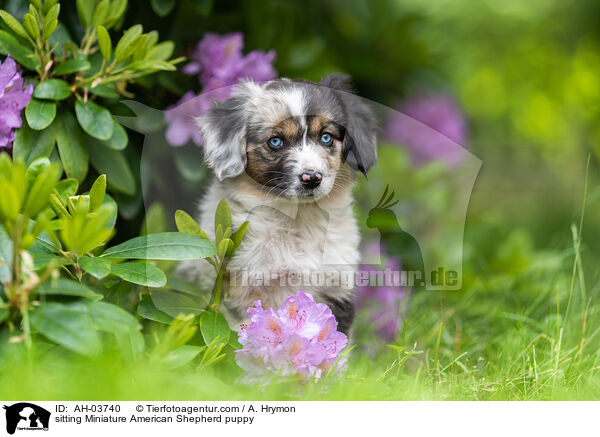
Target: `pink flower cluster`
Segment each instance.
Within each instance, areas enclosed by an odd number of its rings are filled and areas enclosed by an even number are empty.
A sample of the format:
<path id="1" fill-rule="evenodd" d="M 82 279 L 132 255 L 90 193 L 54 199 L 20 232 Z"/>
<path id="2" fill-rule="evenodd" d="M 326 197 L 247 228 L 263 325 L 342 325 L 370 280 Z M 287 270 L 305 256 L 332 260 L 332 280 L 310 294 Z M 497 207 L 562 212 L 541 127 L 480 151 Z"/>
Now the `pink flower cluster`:
<path id="1" fill-rule="evenodd" d="M 338 359 L 340 353 L 347 344 L 347 335 L 337 331 L 337 322 L 328 305 L 315 302 L 310 294 L 300 291 L 295 295 L 291 295 L 277 311 L 271 308 L 263 309 L 260 301 L 256 301 L 253 307 L 248 309 L 247 314 L 250 320 L 249 325 L 243 325 L 239 333 L 239 341 L 243 346 L 242 350 L 236 350 L 236 361 L 240 367 L 250 374 L 255 376 L 273 373 L 281 376 L 296 375 L 319 378 L 332 369 Z M 338 362 L 337 370 L 344 366 L 346 360 L 342 359 Z"/>
<path id="2" fill-rule="evenodd" d="M 27 105 L 31 98 L 33 90 L 33 84 L 25 88 L 23 78 L 15 61 L 8 55 L 3 63 L 0 62 L 0 149 L 5 148 L 10 148 L 15 137 L 15 129 L 21 127 L 22 123 L 21 112 Z"/>
<path id="3" fill-rule="evenodd" d="M 241 79 L 251 79 L 255 81 L 266 81 L 276 77 L 277 73 L 273 67 L 275 56 L 275 51 L 265 52 L 258 50 L 242 55 L 243 37 L 241 33 L 222 35 L 208 32 L 198 44 L 196 49 L 190 57 L 191 61 L 182 69 L 186 74 L 197 75 L 203 90 L 201 94 L 197 96 L 191 91 L 187 92 L 177 104 L 167 109 L 165 113 L 165 117 L 169 125 L 166 132 L 167 141 L 174 146 L 185 145 L 190 139 L 197 145 L 202 145 L 202 138 L 193 119 L 210 108 L 214 101 L 223 101 L 229 98 L 231 86 L 235 84 Z"/>
<path id="4" fill-rule="evenodd" d="M 386 137 L 392 141 L 400 143 L 408 149 L 414 164 L 420 165 L 435 161 L 441 161 L 451 166 L 458 164 L 464 159 L 468 132 L 466 120 L 462 110 L 455 100 L 444 94 L 420 93 L 412 96 L 403 102 L 395 113 L 388 121 L 386 128 Z"/>
<path id="5" fill-rule="evenodd" d="M 264 52 L 258 50 L 250 52 L 246 56 L 242 55 L 243 37 L 242 33 L 233 33 L 222 36 L 214 33 L 207 33 L 199 43 L 195 51 L 190 57 L 192 62 L 186 65 L 183 70 L 188 75 L 198 74 L 200 82 L 205 91 L 234 84 L 240 79 L 247 78 L 258 80 L 268 80 L 277 76 L 272 64 L 275 58 L 275 51 Z"/>

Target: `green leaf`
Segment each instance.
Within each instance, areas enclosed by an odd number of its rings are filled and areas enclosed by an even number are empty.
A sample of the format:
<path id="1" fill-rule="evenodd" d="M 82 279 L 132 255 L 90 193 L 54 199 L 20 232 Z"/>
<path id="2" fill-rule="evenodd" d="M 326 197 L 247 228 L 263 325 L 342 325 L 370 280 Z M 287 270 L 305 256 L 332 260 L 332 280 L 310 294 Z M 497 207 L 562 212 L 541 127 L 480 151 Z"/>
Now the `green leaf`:
<path id="1" fill-rule="evenodd" d="M 52 210 L 59 219 L 68 219 L 70 216 L 62 201 L 61 203 L 60 197 L 53 193 L 49 197 L 49 203 Z"/>
<path id="2" fill-rule="evenodd" d="M 10 14 L 4 10 L 0 10 L 0 16 L 11 30 L 16 34 L 24 39 L 28 39 L 28 35 L 25 29 L 21 23 Z"/>
<path id="3" fill-rule="evenodd" d="M 91 275 L 97 279 L 101 279 L 105 277 L 110 274 L 111 270 L 111 266 L 109 261 L 103 258 L 83 256 L 79 259 L 78 263 L 82 270 Z"/>
<path id="4" fill-rule="evenodd" d="M 196 357 L 207 347 L 204 346 L 184 345 L 168 352 L 161 361 L 162 364 L 166 366 L 170 370 L 177 369 L 189 363 Z"/>
<path id="5" fill-rule="evenodd" d="M 219 337 L 218 343 L 228 343 L 231 331 L 227 322 L 223 315 L 217 312 L 211 310 L 203 313 L 200 318 L 200 328 L 202 336 L 206 344 L 210 344 L 215 338 Z"/>
<path id="6" fill-rule="evenodd" d="M 70 196 L 74 196 L 76 193 L 79 185 L 77 180 L 68 178 L 63 180 L 59 181 L 55 188 L 57 192 L 66 204 L 66 199 Z"/>
<path id="7" fill-rule="evenodd" d="M 9 54 L 22 66 L 30 70 L 36 70 L 40 65 L 33 51 L 27 46 L 17 41 L 14 37 L 4 30 L 0 30 L 0 53 Z"/>
<path id="8" fill-rule="evenodd" d="M 49 23 L 57 19 L 59 15 L 60 11 L 60 4 L 57 3 L 51 7 L 50 8 L 45 14 L 44 21 L 44 27 L 48 26 Z M 46 4 L 48 4 L 48 2 L 46 2 L 45 6 L 44 4 L 44 9 L 46 8 Z"/>
<path id="9" fill-rule="evenodd" d="M 107 249 L 101 256 L 113 259 L 139 259 L 172 260 L 180 261 L 185 260 L 195 260 L 214 255 L 216 251 L 215 247 L 210 241 L 195 235 L 173 232 L 151 234 L 134 238 L 111 248 Z"/>
<path id="10" fill-rule="evenodd" d="M 12 221 L 16 220 L 19 214 L 21 204 L 19 198 L 16 188 L 9 183 L 5 181 L 0 181 L 0 192 L 2 192 L 2 201 L 0 204 L 0 218 L 5 219 Z"/>
<path id="11" fill-rule="evenodd" d="M 137 188 L 136 181 L 127 161 L 121 152 L 104 147 L 96 142 L 91 142 L 89 149 L 91 163 L 98 173 L 103 173 L 107 175 L 107 180 L 108 186 L 117 191 L 130 195 L 135 195 Z"/>
<path id="12" fill-rule="evenodd" d="M 239 343 L 238 338 L 238 336 L 234 334 L 235 335 L 231 335 L 229 341 L 229 345 L 235 350 L 239 350 L 243 348 L 243 346 Z"/>
<path id="13" fill-rule="evenodd" d="M 40 31 L 39 26 L 36 22 L 36 21 L 32 14 L 28 13 L 24 15 L 23 20 L 23 25 L 25 29 L 29 35 L 33 40 L 37 40 Z"/>
<path id="14" fill-rule="evenodd" d="M 37 287 L 36 290 L 40 295 L 55 295 L 78 296 L 93 300 L 102 300 L 103 295 L 97 293 L 90 288 L 78 282 L 68 279 L 60 278 L 55 282 L 47 282 Z"/>
<path id="15" fill-rule="evenodd" d="M 109 15 L 106 21 L 106 26 L 111 27 L 122 17 L 127 7 L 127 0 L 113 0 L 110 8 Z"/>
<path id="16" fill-rule="evenodd" d="M 75 101 L 75 110 L 77 119 L 83 130 L 93 137 L 102 140 L 107 140 L 112 136 L 113 130 L 113 120 L 109 110 L 93 102 L 88 100 L 85 104 L 79 101 Z"/>
<path id="17" fill-rule="evenodd" d="M 232 240 L 234 244 L 234 248 L 238 248 L 239 247 L 248 227 L 249 223 L 248 221 L 245 221 L 235 232 L 232 236 Z"/>
<path id="18" fill-rule="evenodd" d="M 105 27 L 100 25 L 98 26 L 96 31 L 97 35 L 98 43 L 101 53 L 105 61 L 108 62 L 111 56 L 112 44 L 110 36 L 108 32 Z"/>
<path id="19" fill-rule="evenodd" d="M 42 9 L 42 13 L 44 14 L 48 14 L 51 9 L 60 1 L 58 0 L 45 0 Z M 42 3 L 39 0 L 38 1 L 38 3 Z"/>
<path id="20" fill-rule="evenodd" d="M 7 154 L 3 153 L 0 156 L 0 184 L 1 201 L 0 202 L 0 219 L 12 221 L 17 219 L 24 201 L 26 192 L 26 169 L 24 163 L 19 162 L 12 163 Z"/>
<path id="21" fill-rule="evenodd" d="M 157 267 L 150 263 L 136 262 L 127 262 L 119 264 L 113 265 L 111 269 L 111 274 L 119 277 L 129 282 L 148 287 L 161 287 L 165 285 L 167 281 L 166 275 Z"/>
<path id="22" fill-rule="evenodd" d="M 151 0 L 151 4 L 152 8 L 157 15 L 161 17 L 167 16 L 173 9 L 175 5 L 175 0 Z"/>
<path id="23" fill-rule="evenodd" d="M 104 245 L 113 234 L 114 230 L 111 224 L 115 211 L 114 206 L 108 203 L 104 203 L 99 209 L 92 214 L 75 213 L 69 219 L 63 219 L 60 234 L 61 238 L 67 249 L 80 256 L 84 255 L 98 246 Z M 82 209 L 86 210 L 85 202 L 82 202 Z"/>
<path id="24" fill-rule="evenodd" d="M 116 99 L 120 98 L 120 94 L 114 87 L 112 84 L 100 84 L 88 89 L 90 93 L 98 96 L 110 99 Z"/>
<path id="25" fill-rule="evenodd" d="M 125 149 L 128 144 L 129 139 L 127 133 L 122 125 L 115 120 L 113 120 L 113 132 L 111 137 L 106 141 L 103 144 L 114 150 L 121 150 Z"/>
<path id="26" fill-rule="evenodd" d="M 158 42 L 159 36 L 159 35 L 157 31 L 153 30 L 154 31 L 148 32 L 146 41 L 145 42 L 145 48 L 148 49 L 153 47 Z"/>
<path id="27" fill-rule="evenodd" d="M 56 29 L 58 25 L 58 20 L 54 19 L 56 20 L 51 21 L 44 29 L 41 36 L 42 41 L 45 41 L 49 39 Z"/>
<path id="28" fill-rule="evenodd" d="M 147 50 L 146 46 L 146 42 L 148 39 L 148 34 L 142 34 L 136 38 L 132 44 L 127 47 L 121 55 L 122 60 L 128 60 L 131 56 L 130 62 L 142 60 L 145 55 Z"/>
<path id="29" fill-rule="evenodd" d="M 215 233 L 215 242 L 217 249 L 217 253 L 218 251 L 218 246 L 220 242 L 223 238 L 223 229 L 221 225 L 220 224 L 216 226 Z"/>
<path id="30" fill-rule="evenodd" d="M 36 86 L 32 95 L 36 98 L 52 100 L 62 100 L 68 98 L 71 94 L 71 88 L 68 83 L 63 80 L 59 79 L 48 79 L 47 81 L 41 82 Z"/>
<path id="31" fill-rule="evenodd" d="M 49 168 L 51 164 L 49 158 L 43 157 L 45 158 L 40 158 L 31 163 L 26 169 L 26 182 L 27 190 L 30 190 L 35 181 L 43 172 Z"/>
<path id="32" fill-rule="evenodd" d="M 59 172 L 59 165 L 54 164 L 39 172 L 30 188 L 23 208 L 23 212 L 32 218 L 40 211 L 47 206 L 49 197 L 55 186 L 58 180 Z M 41 159 L 47 160 L 47 158 L 38 158 Z"/>
<path id="33" fill-rule="evenodd" d="M 71 215 L 86 215 L 89 211 L 90 199 L 89 195 L 79 195 L 75 196 L 67 198 L 67 206 L 69 211 Z"/>
<path id="34" fill-rule="evenodd" d="M 59 267 L 65 265 L 70 265 L 74 262 L 62 256 L 58 256 L 52 253 L 47 253 L 39 252 L 31 253 L 33 260 L 34 270 L 39 270 L 47 268 L 52 262 L 55 267 Z"/>
<path id="35" fill-rule="evenodd" d="M 92 22 L 92 27 L 98 27 L 104 23 L 108 13 L 109 7 L 109 0 L 101 0 L 96 7 L 96 9 L 93 15 Z"/>
<path id="36" fill-rule="evenodd" d="M 129 334 L 133 332 L 137 332 L 139 328 L 138 322 L 135 317 L 128 312 L 115 305 L 105 302 L 86 302 L 85 305 L 92 320 L 97 329 L 118 334 Z"/>
<path id="37" fill-rule="evenodd" d="M 56 123 L 52 123 L 49 127 L 41 131 L 33 131 L 25 122 L 21 128 L 15 131 L 15 139 L 13 143 L 13 157 L 17 160 L 22 160 L 28 165 L 34 160 L 41 157 L 50 157 L 55 145 L 56 139 Z"/>
<path id="38" fill-rule="evenodd" d="M 92 186 L 89 193 L 90 197 L 90 207 L 89 211 L 92 212 L 96 211 L 103 203 L 106 191 L 106 174 L 101 174 L 95 181 Z"/>
<path id="39" fill-rule="evenodd" d="M 167 275 L 167 284 L 166 288 L 171 290 L 175 290 L 185 294 L 203 299 L 206 304 L 211 303 L 209 302 L 210 294 L 211 290 L 204 291 L 199 288 L 198 284 L 188 282 L 183 280 L 175 274 L 170 274 L 172 275 Z"/>
<path id="40" fill-rule="evenodd" d="M 53 102 L 47 102 L 34 99 L 31 99 L 26 108 L 25 114 L 29 126 L 35 130 L 41 130 L 47 128 L 53 121 L 56 115 L 56 104 Z"/>
<path id="41" fill-rule="evenodd" d="M 81 182 L 86 176 L 88 169 L 88 149 L 84 142 L 84 137 L 83 133 L 77 124 L 71 112 L 66 111 L 58 115 L 58 122 L 56 136 L 56 140 L 62 163 L 68 177 L 71 177 Z"/>
<path id="42" fill-rule="evenodd" d="M 145 295 L 139 303 L 136 311 L 138 315 L 146 319 L 165 324 L 169 324 L 173 321 L 173 317 L 170 316 L 157 308 L 149 297 L 150 296 Z"/>
<path id="43" fill-rule="evenodd" d="M 70 350 L 85 355 L 94 355 L 101 351 L 101 345 L 100 338 L 93 326 L 89 315 L 73 307 L 57 303 L 45 303 L 31 314 L 31 324 L 40 334 Z"/>
<path id="44" fill-rule="evenodd" d="M 215 215 L 215 229 L 220 225 L 224 233 L 227 229 L 231 229 L 232 225 L 231 218 L 231 213 L 228 205 L 225 199 L 222 199 L 219 203 L 216 210 Z"/>
<path id="45" fill-rule="evenodd" d="M 95 1 L 87 0 L 77 0 L 76 3 L 78 15 L 83 27 L 89 27 L 92 21 L 93 11 L 94 13 L 94 7 Z"/>
<path id="46" fill-rule="evenodd" d="M 63 75 L 89 70 L 91 67 L 91 63 L 84 59 L 70 59 L 61 63 L 60 63 L 54 71 L 54 75 Z"/>
<path id="47" fill-rule="evenodd" d="M 151 298 L 156 308 L 172 317 L 176 317 L 182 314 L 190 314 L 197 315 L 201 314 L 206 306 L 206 303 L 198 297 L 171 290 L 161 290 L 158 289 L 149 291 Z"/>
<path id="48" fill-rule="evenodd" d="M 217 249 L 217 253 L 220 259 L 223 259 L 227 253 L 230 253 L 233 249 L 234 244 L 232 240 L 228 238 L 223 238 L 223 239 L 219 241 L 218 247 Z"/>
<path id="49" fill-rule="evenodd" d="M 143 337 L 139 331 L 139 326 L 136 318 L 126 311 L 113 304 L 102 302 L 79 301 L 70 306 L 89 318 L 93 327 L 98 330 L 108 332 L 114 334 L 120 349 L 126 356 L 134 358 L 139 358 L 143 352 L 144 342 Z"/>
<path id="50" fill-rule="evenodd" d="M 177 228 L 179 232 L 197 235 L 203 238 L 208 239 L 208 235 L 203 231 L 195 220 L 188 214 L 182 210 L 177 210 L 175 214 L 175 219 Z"/>
<path id="51" fill-rule="evenodd" d="M 171 41 L 167 41 L 160 43 L 149 49 L 146 55 L 146 59 L 152 59 L 156 60 L 165 61 L 170 58 L 174 50 L 174 43 Z"/>
<path id="52" fill-rule="evenodd" d="M 117 62 L 121 62 L 125 59 L 124 57 L 127 53 L 127 49 L 131 46 L 142 33 L 143 29 L 141 25 L 137 24 L 128 29 L 121 38 L 117 44 L 114 57 Z"/>
<path id="53" fill-rule="evenodd" d="M 176 71 L 176 67 L 169 63 L 161 60 L 153 59 L 147 59 L 143 60 L 134 62 L 128 66 L 128 68 L 136 71 L 151 70 Z"/>

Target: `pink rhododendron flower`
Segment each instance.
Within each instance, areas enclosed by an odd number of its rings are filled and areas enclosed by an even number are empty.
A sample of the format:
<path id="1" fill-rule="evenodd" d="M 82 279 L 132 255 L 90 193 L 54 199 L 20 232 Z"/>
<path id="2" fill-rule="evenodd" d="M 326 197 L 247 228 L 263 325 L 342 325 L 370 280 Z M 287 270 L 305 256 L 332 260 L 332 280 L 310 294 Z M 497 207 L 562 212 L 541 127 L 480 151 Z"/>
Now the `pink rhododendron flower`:
<path id="1" fill-rule="evenodd" d="M 4 63 L 0 63 L 0 148 L 11 148 L 15 135 L 14 129 L 20 128 L 22 124 L 21 113 L 30 101 L 33 90 L 33 85 L 24 88 L 24 81 L 16 63 L 10 56 L 7 56 Z"/>
<path id="2" fill-rule="evenodd" d="M 291 295 L 277 311 L 271 308 L 263 309 L 260 301 L 256 301 L 253 307 L 249 308 L 247 312 L 250 323 L 242 326 L 239 332 L 239 341 L 244 347 L 236 352 L 236 361 L 241 368 L 253 375 L 262 375 L 273 373 L 282 376 L 299 374 L 305 377 L 320 378 L 334 366 L 341 352 L 347 343 L 346 335 L 337 331 L 337 322 L 328 305 L 315 302 L 310 294 L 300 291 L 295 295 Z M 338 361 L 338 369 L 345 365 L 345 359 Z"/>
<path id="3" fill-rule="evenodd" d="M 242 52 L 243 44 L 243 37 L 241 33 L 233 33 L 225 35 L 220 35 L 213 33 L 207 33 L 199 43 L 195 51 L 190 57 L 192 62 L 188 63 L 182 70 L 187 74 L 197 74 L 204 91 L 196 97 L 192 91 L 185 94 L 176 105 L 172 106 L 166 110 L 165 117 L 169 125 L 166 134 L 167 141 L 174 146 L 180 146 L 186 144 L 190 139 L 197 145 L 202 145 L 202 137 L 195 123 L 194 118 L 200 115 L 210 107 L 214 101 L 224 101 L 230 97 L 231 86 L 235 84 L 242 79 L 251 79 L 258 82 L 269 80 L 274 78 L 278 75 L 273 66 L 275 51 L 266 52 L 258 50 L 253 51 L 244 56 Z"/>
<path id="4" fill-rule="evenodd" d="M 276 77 L 276 72 L 272 66 L 275 56 L 275 51 L 264 52 L 257 50 L 242 56 L 243 36 L 240 32 L 223 35 L 208 32 L 199 43 L 195 51 L 190 57 L 192 61 L 184 67 L 184 72 L 188 74 L 198 74 L 200 82 L 204 88 L 214 88 L 214 81 L 224 86 L 235 84 L 240 78 L 250 78 L 256 81 L 263 81 L 272 79 Z"/>
<path id="5" fill-rule="evenodd" d="M 184 145 L 191 140 L 197 145 L 202 145 L 203 141 L 202 136 L 195 120 L 196 117 L 211 107 L 214 101 L 221 101 L 226 100 L 229 96 L 229 88 L 217 88 L 217 89 L 205 92 L 196 97 L 193 91 L 188 91 L 181 99 L 178 104 L 167 109 L 164 114 L 168 125 L 165 135 L 168 142 L 173 146 L 180 146 Z"/>
<path id="6" fill-rule="evenodd" d="M 387 138 L 408 148 L 414 163 L 419 165 L 434 161 L 442 161 L 452 166 L 461 162 L 465 156 L 463 148 L 467 140 L 467 124 L 462 110 L 454 100 L 447 96 L 428 93 L 423 93 L 415 95 L 402 103 L 395 114 L 389 119 L 386 128 L 386 134 Z M 416 124 L 414 120 L 421 122 Z"/>

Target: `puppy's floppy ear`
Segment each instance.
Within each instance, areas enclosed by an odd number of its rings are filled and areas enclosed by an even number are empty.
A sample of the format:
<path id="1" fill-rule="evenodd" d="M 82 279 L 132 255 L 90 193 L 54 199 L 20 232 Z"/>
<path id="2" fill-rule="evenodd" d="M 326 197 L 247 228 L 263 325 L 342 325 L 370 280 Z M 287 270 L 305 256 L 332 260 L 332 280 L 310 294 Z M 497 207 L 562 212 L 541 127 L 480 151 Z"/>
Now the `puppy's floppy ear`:
<path id="1" fill-rule="evenodd" d="M 214 106 L 195 120 L 201 131 L 204 142 L 205 159 L 207 163 L 214 171 L 219 180 L 230 178 L 240 175 L 246 169 L 246 127 L 249 107 L 252 94 L 262 90 L 260 86 L 252 82 L 245 82 L 234 87 L 231 97 L 224 102 L 215 102 Z"/>
<path id="2" fill-rule="evenodd" d="M 376 137 L 377 125 L 375 117 L 368 105 L 363 102 L 361 98 L 355 95 L 348 76 L 344 74 L 337 73 L 324 77 L 321 82 L 321 85 L 334 89 L 341 100 L 347 117 L 346 128 L 344 140 L 343 156 L 347 163 L 354 169 L 366 174 L 369 169 L 377 160 L 376 143 Z"/>
<path id="3" fill-rule="evenodd" d="M 354 89 L 351 83 L 350 76 L 342 73 L 334 73 L 329 75 L 322 78 L 320 84 L 323 86 L 337 90 L 354 93 Z"/>

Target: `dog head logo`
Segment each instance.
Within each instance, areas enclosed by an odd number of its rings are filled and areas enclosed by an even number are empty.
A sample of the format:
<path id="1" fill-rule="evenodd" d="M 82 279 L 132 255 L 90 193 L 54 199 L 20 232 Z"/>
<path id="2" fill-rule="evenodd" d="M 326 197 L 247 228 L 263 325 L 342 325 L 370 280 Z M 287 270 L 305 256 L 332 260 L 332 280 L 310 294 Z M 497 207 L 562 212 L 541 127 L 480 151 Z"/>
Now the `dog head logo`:
<path id="1" fill-rule="evenodd" d="M 17 403 L 10 406 L 4 406 L 6 417 L 6 427 L 8 434 L 14 434 L 16 430 L 48 430 L 50 417 L 51 413 L 45 409 L 34 404 L 22 402 L 23 403 Z"/>

